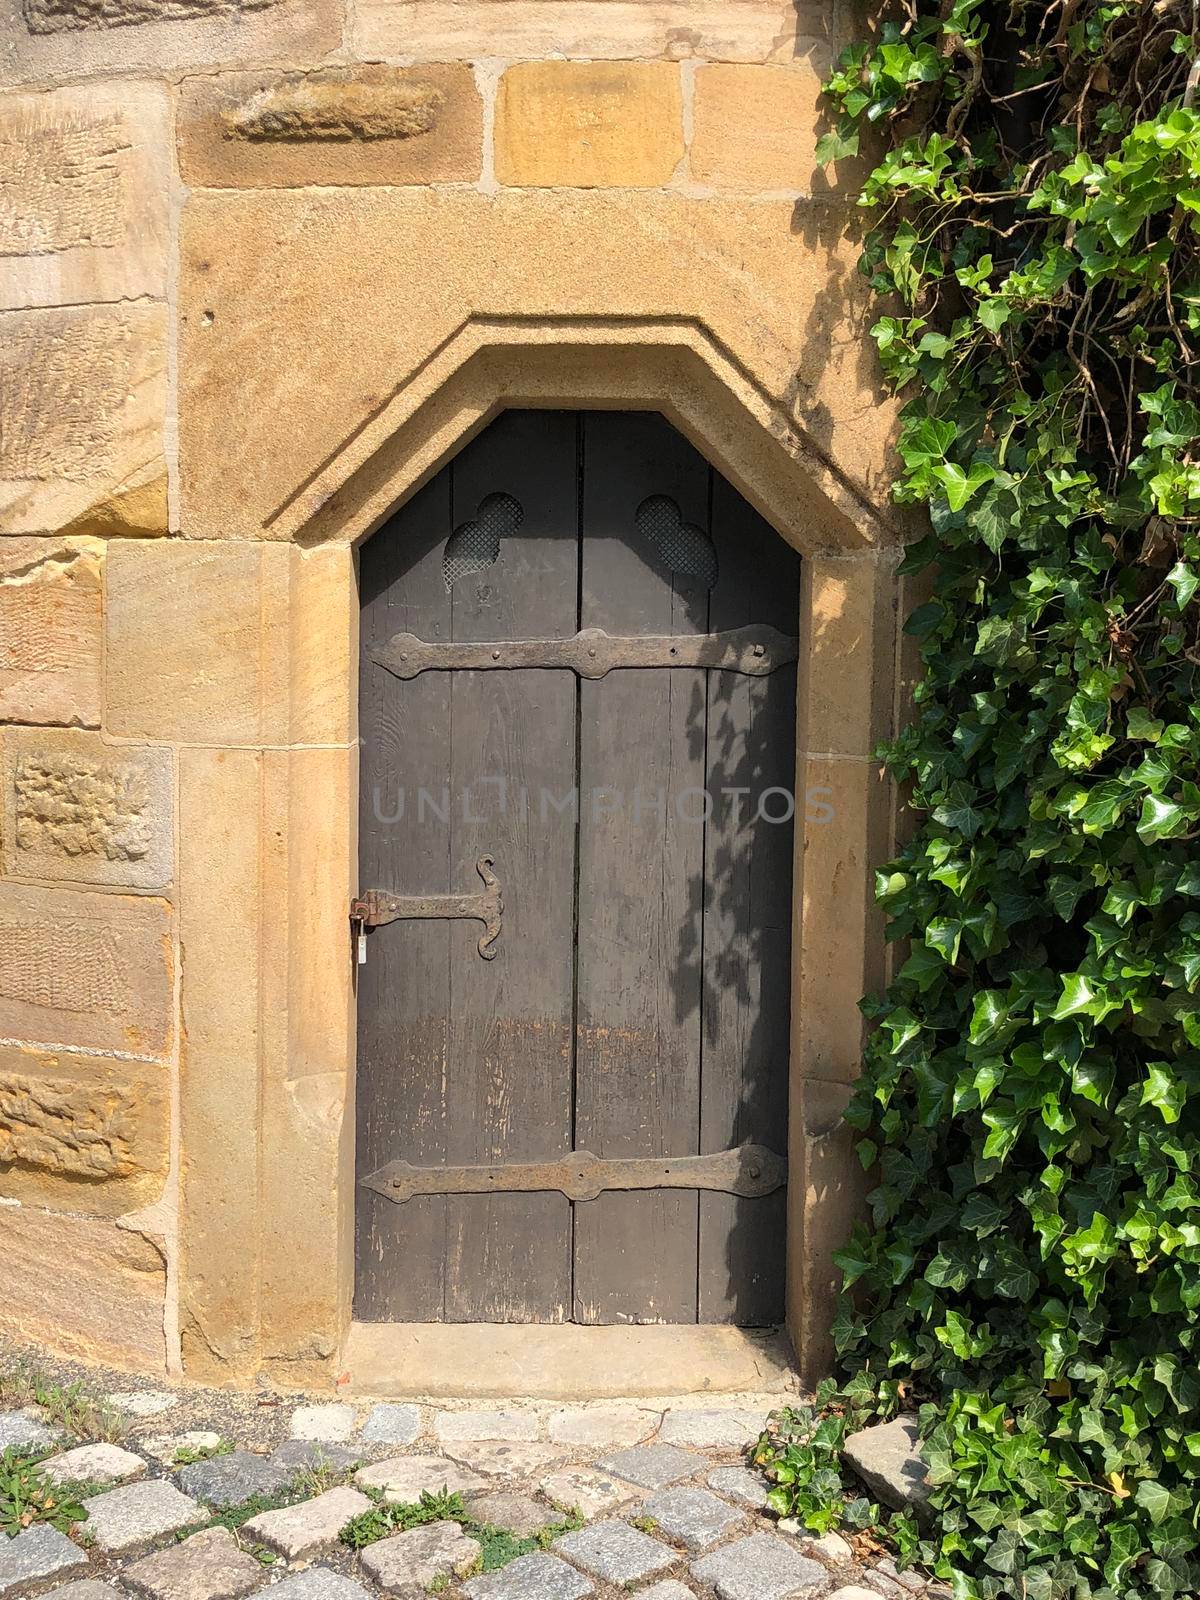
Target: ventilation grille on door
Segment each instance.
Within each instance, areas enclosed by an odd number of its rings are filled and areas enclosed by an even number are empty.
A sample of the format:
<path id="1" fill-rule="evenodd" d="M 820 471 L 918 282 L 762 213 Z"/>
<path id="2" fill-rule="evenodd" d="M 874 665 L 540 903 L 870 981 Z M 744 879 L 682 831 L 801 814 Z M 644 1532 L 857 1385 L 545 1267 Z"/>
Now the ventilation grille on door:
<path id="1" fill-rule="evenodd" d="M 666 495 L 654 495 L 644 500 L 636 511 L 636 523 L 639 534 L 653 546 L 671 572 L 695 579 L 705 588 L 712 589 L 717 581 L 718 565 L 715 549 L 708 533 L 693 524 L 684 522 L 678 504 Z"/>
<path id="2" fill-rule="evenodd" d="M 507 493 L 497 492 L 488 495 L 480 502 L 472 519 L 456 527 L 445 546 L 442 565 L 445 586 L 448 592 L 461 576 L 490 567 L 499 557 L 502 538 L 517 531 L 523 520 L 523 508 L 517 500 Z"/>

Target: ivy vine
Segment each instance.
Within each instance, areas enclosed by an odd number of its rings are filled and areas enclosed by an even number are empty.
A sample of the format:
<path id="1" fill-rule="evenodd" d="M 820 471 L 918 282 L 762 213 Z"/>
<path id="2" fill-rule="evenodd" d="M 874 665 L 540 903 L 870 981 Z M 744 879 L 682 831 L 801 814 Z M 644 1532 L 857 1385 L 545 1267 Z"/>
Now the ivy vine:
<path id="1" fill-rule="evenodd" d="M 1200 340 L 1200 7 L 1193 0 L 906 0 L 903 11 L 846 51 L 827 85 L 838 119 L 817 152 L 823 162 L 885 147 L 860 196 L 873 219 L 861 266 L 885 306 L 873 332 L 885 373 L 903 398 L 896 500 L 927 508 L 932 531 L 908 552 L 904 571 L 927 572 L 929 597 L 907 622 L 925 664 L 912 723 L 884 754 L 918 816 L 916 836 L 878 876 L 878 893 L 903 958 L 885 996 L 863 1007 L 875 1025 L 851 1111 L 865 1165 L 878 1173 L 871 1220 L 838 1256 L 847 1288 L 836 1324 L 843 1396 L 816 1431 L 794 1424 L 766 1452 L 777 1476 L 776 1504 L 825 1529 L 844 1517 L 835 1448 L 847 1419 L 917 1410 L 933 1487 L 932 1524 L 897 1523 L 900 1546 L 966 1597 L 1138 1597 L 1200 1594 Z"/>

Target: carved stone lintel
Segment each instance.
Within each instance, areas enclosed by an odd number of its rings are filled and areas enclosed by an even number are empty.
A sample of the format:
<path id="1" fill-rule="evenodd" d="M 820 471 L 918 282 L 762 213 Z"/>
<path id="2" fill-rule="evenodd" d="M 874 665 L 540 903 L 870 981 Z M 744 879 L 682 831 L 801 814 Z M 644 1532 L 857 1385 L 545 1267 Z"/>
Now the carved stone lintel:
<path id="1" fill-rule="evenodd" d="M 497 670 L 531 668 L 573 670 L 583 678 L 598 679 L 617 668 L 707 668 L 763 677 L 797 658 L 798 641 L 769 626 L 754 625 L 706 635 L 612 636 L 599 629 L 585 629 L 572 638 L 489 642 L 427 642 L 404 632 L 371 651 L 372 660 L 400 679 L 410 679 L 427 670 Z"/>
<path id="2" fill-rule="evenodd" d="M 557 1191 L 576 1201 L 593 1200 L 604 1192 L 668 1188 L 720 1192 L 750 1198 L 768 1195 L 787 1182 L 787 1160 L 763 1146 L 750 1144 L 713 1154 L 670 1158 L 637 1158 L 604 1160 L 587 1151 L 540 1163 L 421 1168 L 396 1160 L 361 1180 L 362 1185 L 398 1203 L 423 1195 Z"/>

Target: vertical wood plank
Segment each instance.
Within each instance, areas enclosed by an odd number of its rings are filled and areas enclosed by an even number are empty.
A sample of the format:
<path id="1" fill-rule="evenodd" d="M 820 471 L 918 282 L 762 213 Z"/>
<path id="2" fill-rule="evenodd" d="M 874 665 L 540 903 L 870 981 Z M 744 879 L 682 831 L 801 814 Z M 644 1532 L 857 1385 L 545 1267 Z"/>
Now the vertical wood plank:
<path id="1" fill-rule="evenodd" d="M 446 674 L 428 673 L 404 685 L 370 661 L 369 648 L 404 630 L 429 639 L 449 638 L 450 606 L 441 575 L 441 551 L 451 530 L 449 476 L 441 473 L 396 514 L 362 549 L 360 565 L 361 632 L 360 725 L 362 734 L 360 810 L 360 885 L 406 894 L 446 892 L 451 888 L 450 829 L 436 818 L 418 791 L 438 796 L 450 781 L 450 683 Z M 462 926 L 443 922 L 396 922 L 368 935 L 368 964 L 358 970 L 357 1168 L 360 1178 L 395 1158 L 436 1166 L 446 1160 L 449 1110 L 446 1070 L 450 1006 L 449 957 L 451 930 Z M 398 1207 L 359 1184 L 356 1188 L 356 1316 L 365 1321 L 439 1321 L 445 1316 L 446 1199 L 425 1196 Z"/>
<path id="2" fill-rule="evenodd" d="M 571 1149 L 575 819 L 543 797 L 568 795 L 575 782 L 576 681 L 573 672 L 536 670 L 453 673 L 452 678 L 452 869 L 465 889 L 477 885 L 473 864 L 479 854 L 492 853 L 505 898 L 504 925 L 496 959 L 485 963 L 476 952 L 477 926 L 459 923 L 451 939 L 448 1083 L 451 1111 L 447 1159 L 456 1163 L 503 1163 L 559 1156 Z M 457 641 L 572 636 L 577 628 L 578 576 L 576 418 L 573 413 L 506 411 L 452 463 L 453 521 L 460 527 L 490 494 L 506 492 L 522 505 L 521 526 L 503 537 L 498 561 L 456 580 L 452 594 L 452 638 Z M 571 1315 L 571 1203 L 558 1193 L 495 1196 L 455 1196 L 448 1201 L 447 1320 L 555 1322 Z"/>
<path id="3" fill-rule="evenodd" d="M 793 822 L 786 815 L 795 780 L 795 670 L 787 667 L 762 679 L 712 671 L 707 686 L 707 785 L 714 807 L 706 835 L 704 930 L 703 1069 L 701 1091 L 701 1150 L 707 1154 L 747 1141 L 761 1142 L 786 1156 L 791 963 L 790 948 Z M 754 1199 L 707 1193 L 700 1196 L 699 1321 L 763 1326 L 782 1321 L 785 1259 L 785 1194 Z M 711 597 L 710 626 L 713 631 L 753 624 L 769 624 L 793 636 L 799 608 L 799 558 L 718 473 L 713 476 L 713 528 L 721 575 Z"/>
<path id="4" fill-rule="evenodd" d="M 677 807 L 704 784 L 706 706 L 702 671 L 620 670 L 581 686 L 577 1094 L 576 1145 L 604 1156 L 683 1155 L 699 1149 L 699 1108 L 703 825 L 680 820 Z M 685 520 L 707 528 L 709 467 L 657 414 L 590 413 L 585 417 L 581 625 L 621 633 L 706 633 L 708 590 L 673 573 L 636 530 L 636 508 L 650 495 L 675 499 Z M 695 1321 L 698 1196 L 684 1192 L 647 1191 L 604 1196 L 575 1206 L 575 1319 L 583 1323 Z"/>

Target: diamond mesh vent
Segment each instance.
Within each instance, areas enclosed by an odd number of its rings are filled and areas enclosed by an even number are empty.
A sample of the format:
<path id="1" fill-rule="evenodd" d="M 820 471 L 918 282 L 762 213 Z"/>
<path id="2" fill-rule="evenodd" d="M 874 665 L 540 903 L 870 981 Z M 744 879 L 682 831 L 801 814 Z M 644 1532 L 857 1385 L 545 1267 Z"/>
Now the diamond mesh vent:
<path id="1" fill-rule="evenodd" d="M 446 590 L 450 591 L 457 580 L 467 574 L 485 569 L 496 561 L 500 553 L 502 538 L 515 532 L 523 521 L 523 508 L 515 498 L 503 491 L 488 495 L 480 502 L 472 519 L 458 526 L 447 541 L 442 559 L 442 571 Z"/>
<path id="2" fill-rule="evenodd" d="M 717 581 L 718 567 L 716 552 L 709 534 L 695 525 L 684 522 L 676 501 L 665 495 L 647 497 L 638 507 L 635 520 L 639 534 L 653 546 L 671 572 L 696 579 L 704 588 L 712 589 Z"/>

